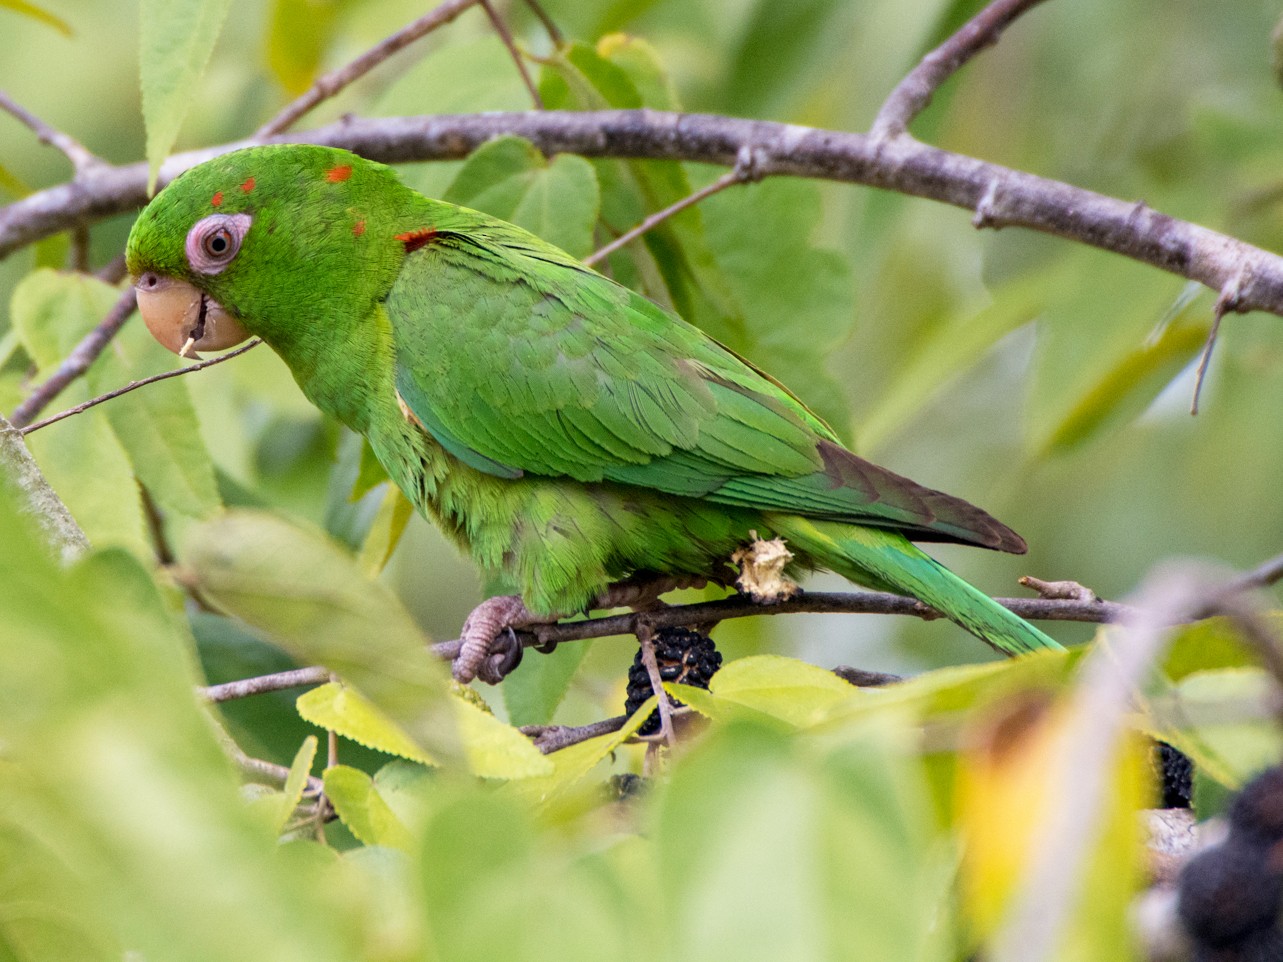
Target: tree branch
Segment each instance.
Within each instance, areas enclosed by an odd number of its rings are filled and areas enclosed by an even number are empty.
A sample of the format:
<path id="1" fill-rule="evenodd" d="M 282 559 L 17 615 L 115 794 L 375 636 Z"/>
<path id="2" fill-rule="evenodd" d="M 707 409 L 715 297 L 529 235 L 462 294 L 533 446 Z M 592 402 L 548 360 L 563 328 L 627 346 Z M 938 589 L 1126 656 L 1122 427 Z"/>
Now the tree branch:
<path id="1" fill-rule="evenodd" d="M 629 716 L 622 715 L 581 726 L 573 727 L 557 725 L 534 725 L 521 727 L 520 731 L 532 740 L 536 747 L 544 754 L 549 754 L 601 735 L 613 733 L 623 727 Z"/>
<path id="2" fill-rule="evenodd" d="M 43 533 L 46 541 L 64 562 L 71 562 L 90 548 L 89 541 L 57 494 L 48 483 L 28 450 L 20 432 L 0 416 L 0 482 L 11 486 L 17 495 L 19 510 L 33 517 Z"/>
<path id="3" fill-rule="evenodd" d="M 235 700 L 253 695 L 321 684 L 330 680 L 331 674 L 327 668 L 317 666 L 301 668 L 199 688 L 197 692 L 203 699 L 211 703 L 218 703 Z"/>
<path id="4" fill-rule="evenodd" d="M 1044 0 L 996 0 L 982 10 L 943 43 L 926 55 L 918 65 L 894 88 L 880 109 L 869 132 L 876 139 L 885 139 L 903 134 L 909 123 L 929 105 L 936 90 L 982 49 L 997 42 L 1004 30 L 1020 15 Z"/>
<path id="5" fill-rule="evenodd" d="M 693 624 L 709 624 L 742 617 L 804 613 L 854 613 L 906 615 L 931 620 L 942 616 L 914 599 L 882 592 L 859 591 L 855 592 L 805 592 L 787 601 L 769 605 L 758 604 L 738 595 L 715 601 L 673 606 L 518 630 L 515 633 L 523 648 L 618 635 L 635 635 L 641 620 L 656 629 Z M 996 598 L 997 602 L 1025 619 L 1101 623 L 1116 621 L 1126 616 L 1131 609 L 1115 602 L 1033 598 Z M 431 645 L 432 653 L 451 661 L 458 653 L 461 642 L 454 640 Z"/>
<path id="6" fill-rule="evenodd" d="M 1241 312 L 1261 310 L 1283 316 L 1283 258 L 1216 231 L 1162 214 L 1147 207 L 926 145 L 905 136 L 882 141 L 866 135 L 737 118 L 640 110 L 588 112 L 548 111 L 344 120 L 302 135 L 271 138 L 272 142 L 303 141 L 344 147 L 385 163 L 461 158 L 496 135 L 511 134 L 527 138 L 546 154 L 569 152 L 594 157 L 625 157 L 694 161 L 732 166 L 745 148 L 754 151 L 760 176 L 787 175 L 861 184 L 932 199 L 973 211 L 980 226 L 1021 226 L 1110 251 L 1207 285 L 1219 294 L 1236 278 L 1240 280 L 1237 300 L 1226 308 Z M 119 213 L 146 203 L 147 166 L 142 164 L 92 169 L 67 182 L 0 208 L 0 256 L 84 220 Z M 254 140 L 173 156 L 161 168 L 161 182 L 204 160 Z"/>
<path id="7" fill-rule="evenodd" d="M 51 126 L 10 98 L 4 91 L 0 91 L 0 109 L 10 114 L 35 133 L 39 141 L 62 152 L 71 163 L 75 171 L 79 172 L 104 162 L 73 137 Z"/>

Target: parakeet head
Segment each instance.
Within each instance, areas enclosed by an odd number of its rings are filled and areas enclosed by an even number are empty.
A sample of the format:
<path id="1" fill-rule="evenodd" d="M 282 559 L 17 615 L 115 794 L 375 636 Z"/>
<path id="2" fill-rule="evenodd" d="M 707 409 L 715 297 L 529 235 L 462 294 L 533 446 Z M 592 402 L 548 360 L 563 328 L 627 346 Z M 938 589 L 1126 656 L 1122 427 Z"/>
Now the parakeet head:
<path id="1" fill-rule="evenodd" d="M 339 149 L 307 145 L 279 145 L 243 149 L 215 158 L 184 173 L 157 195 L 135 222 L 127 244 L 127 265 L 138 291 L 139 310 L 152 334 L 175 353 L 227 348 L 256 333 L 275 345 L 311 333 L 330 316 L 363 316 L 392 283 L 405 247 L 394 237 L 398 207 L 410 206 L 415 195 L 402 185 L 390 169 Z"/>

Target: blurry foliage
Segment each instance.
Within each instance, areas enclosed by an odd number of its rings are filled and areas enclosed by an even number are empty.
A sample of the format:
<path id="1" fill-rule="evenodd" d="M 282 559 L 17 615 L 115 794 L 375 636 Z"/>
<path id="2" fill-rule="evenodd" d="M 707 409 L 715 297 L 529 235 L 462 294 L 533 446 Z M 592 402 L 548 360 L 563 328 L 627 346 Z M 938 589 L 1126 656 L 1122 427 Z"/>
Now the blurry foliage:
<path id="1" fill-rule="evenodd" d="M 479 593 L 473 570 L 370 469 L 361 443 L 308 406 L 278 359 L 262 348 L 230 364 L 147 388 L 31 436 L 32 451 L 97 548 L 68 571 L 54 566 L 0 489 L 0 959 L 811 959 L 958 959 L 1000 923 L 1061 785 L 1064 709 L 1078 672 L 1075 654 L 937 669 L 885 690 L 857 690 L 806 661 L 912 673 L 986 657 L 976 641 L 941 622 L 841 617 L 740 620 L 716 631 L 728 662 L 707 690 L 674 691 L 708 724 L 647 792 L 607 797 L 607 774 L 640 772 L 643 748 L 623 743 L 654 702 L 618 731 L 542 757 L 507 722 L 580 724 L 619 713 L 632 643 L 617 639 L 534 653 L 488 707 L 450 692 L 442 667 L 421 657 L 425 637 L 451 638 Z M 1121 595 L 1166 554 L 1206 554 L 1242 568 L 1280 550 L 1283 472 L 1283 345 L 1276 318 L 1227 318 L 1198 420 L 1187 417 L 1191 367 L 1211 320 L 1208 292 L 1124 259 L 1018 231 L 976 232 L 958 210 L 849 186 L 778 179 L 721 192 L 611 256 L 602 269 L 684 315 L 782 379 L 863 451 L 895 469 L 985 504 L 1028 536 L 1032 552 L 1020 559 L 941 547 L 948 564 L 995 594 L 1025 571 Z M 1283 150 L 1271 64 L 1274 10 L 1177 0 L 1042 4 L 941 91 L 914 131 L 943 146 L 1148 204 L 1268 247 L 1283 248 Z M 414 0 L 188 0 L 173 4 L 0 0 L 0 88 L 113 162 L 244 137 L 313 80 L 424 11 Z M 523 3 L 502 5 L 550 107 L 690 109 L 860 130 L 914 60 L 980 7 L 976 0 L 546 0 L 570 42 L 556 50 Z M 519 222 L 582 256 L 716 175 L 682 163 L 540 156 L 527 142 L 505 137 L 457 163 L 405 167 L 408 184 Z M 1271 716 L 1269 682 L 1228 625 L 1215 621 L 1185 629 L 1138 702 L 1136 725 L 1195 758 L 1203 813 L 1283 750 Z M 482 14 L 471 10 L 309 117 L 526 109 L 529 95 Z M 68 240 L 56 237 L 0 262 L 0 411 L 8 411 L 106 311 L 118 293 L 104 282 L 65 271 Z M 1127 897 L 1139 883 L 1140 837 L 1129 810 L 1151 790 L 1129 737 L 1121 736 L 1110 796 L 1060 959 L 1123 959 Z M 0 202 L 66 179 L 67 163 L 0 114 Z M 203 710 L 191 688 L 319 661 L 344 680 L 303 694 L 277 693 Z M 175 363 L 132 321 L 59 407 Z M 211 717 L 249 754 L 290 768 L 288 781 L 240 788 Z M 89 257 L 96 268 L 120 251 L 130 216 L 94 225 Z M 309 821 L 307 769 L 320 777 L 339 822 Z M 315 722 L 341 733 L 337 766 L 325 768 L 327 749 Z M 1015 740 L 997 735 L 1030 704 L 1029 724 Z M 1086 639 L 1089 627 L 1060 626 L 1057 637 Z"/>

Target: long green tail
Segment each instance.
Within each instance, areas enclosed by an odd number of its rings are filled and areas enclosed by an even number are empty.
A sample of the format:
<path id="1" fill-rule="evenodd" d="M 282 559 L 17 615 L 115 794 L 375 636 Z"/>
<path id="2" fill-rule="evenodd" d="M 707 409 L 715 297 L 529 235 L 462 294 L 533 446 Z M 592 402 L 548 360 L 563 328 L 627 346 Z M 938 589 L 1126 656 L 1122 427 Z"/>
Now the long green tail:
<path id="1" fill-rule="evenodd" d="M 773 516 L 770 522 L 798 554 L 804 554 L 816 563 L 859 583 L 911 596 L 937 610 L 1005 655 L 1012 655 L 1043 650 L 1063 650 L 1057 642 L 957 576 L 896 532 L 793 516 Z"/>

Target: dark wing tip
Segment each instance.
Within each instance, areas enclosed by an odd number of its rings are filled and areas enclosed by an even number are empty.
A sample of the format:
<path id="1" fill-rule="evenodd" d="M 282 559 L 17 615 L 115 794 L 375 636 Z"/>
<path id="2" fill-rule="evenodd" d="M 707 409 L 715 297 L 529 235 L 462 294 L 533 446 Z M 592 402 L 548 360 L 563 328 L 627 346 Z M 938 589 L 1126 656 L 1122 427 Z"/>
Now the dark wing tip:
<path id="1" fill-rule="evenodd" d="M 1016 554 L 1025 554 L 1028 549 L 1026 540 L 982 509 L 960 498 L 929 488 L 870 462 L 835 444 L 821 439 L 817 447 L 833 486 L 854 487 L 870 498 L 870 508 L 882 507 L 888 519 L 900 520 L 899 527 L 910 540 L 933 542 L 956 542 Z"/>

